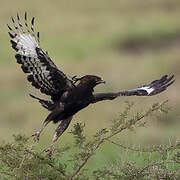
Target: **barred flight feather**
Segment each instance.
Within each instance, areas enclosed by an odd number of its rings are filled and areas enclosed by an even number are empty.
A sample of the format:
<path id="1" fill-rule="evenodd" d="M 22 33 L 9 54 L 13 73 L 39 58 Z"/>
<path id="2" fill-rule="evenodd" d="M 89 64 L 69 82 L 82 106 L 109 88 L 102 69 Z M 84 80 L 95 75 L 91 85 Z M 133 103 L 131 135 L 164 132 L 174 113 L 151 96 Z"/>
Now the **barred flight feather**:
<path id="1" fill-rule="evenodd" d="M 51 59 L 50 58 L 47 53 L 44 53 L 40 46 L 39 31 L 35 37 L 34 24 L 34 18 L 32 18 L 30 28 L 29 28 L 28 24 L 27 13 L 25 13 L 25 23 L 24 23 L 26 28 L 24 28 L 21 22 L 19 15 L 17 13 L 17 25 L 15 20 L 12 16 L 12 22 L 15 30 L 13 30 L 8 24 L 9 34 L 12 39 L 10 41 L 13 49 L 19 53 L 15 55 L 18 64 L 21 64 L 21 67 L 24 73 L 30 73 L 27 77 L 27 79 L 35 88 L 40 89 L 41 92 L 47 95 L 50 95 L 53 100 L 58 100 L 65 91 L 69 88 L 75 87 L 72 81 L 68 79 L 64 73 L 58 69 Z"/>

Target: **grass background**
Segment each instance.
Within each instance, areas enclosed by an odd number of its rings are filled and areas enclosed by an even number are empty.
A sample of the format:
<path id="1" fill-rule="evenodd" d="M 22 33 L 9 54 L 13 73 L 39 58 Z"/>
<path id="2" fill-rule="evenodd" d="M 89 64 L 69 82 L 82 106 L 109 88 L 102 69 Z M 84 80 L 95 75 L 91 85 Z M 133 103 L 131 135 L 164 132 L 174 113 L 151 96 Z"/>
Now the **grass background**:
<path id="1" fill-rule="evenodd" d="M 88 74 L 95 74 L 101 76 L 107 83 L 96 88 L 96 92 L 102 92 L 115 91 L 133 88 L 158 78 L 165 74 L 174 74 L 176 78 L 176 82 L 165 92 L 159 95 L 152 97 L 122 97 L 113 101 L 102 102 L 88 107 L 75 115 L 68 130 L 63 135 L 57 144 L 72 143 L 72 137 L 68 132 L 71 128 L 73 123 L 80 122 L 86 123 L 85 132 L 90 136 L 98 129 L 108 126 L 110 120 L 118 116 L 118 114 L 124 107 L 124 102 L 128 100 L 136 102 L 136 110 L 140 111 L 149 106 L 150 104 L 168 99 L 169 104 L 172 108 L 171 112 L 166 116 L 149 119 L 148 127 L 138 129 L 136 133 L 130 132 L 126 132 L 119 137 L 119 141 L 125 144 L 141 144 L 145 146 L 152 144 L 174 142 L 180 135 L 179 111 L 180 99 L 179 93 L 180 83 L 180 73 L 179 69 L 180 65 L 180 1 L 176 0 L 153 0 L 149 1 L 137 0 L 110 0 L 89 1 L 79 0 L 74 1 L 72 0 L 54 0 L 50 1 L 44 0 L 32 1 L 21 0 L 13 1 L 8 0 L 1 2 L 0 13 L 0 53 L 1 57 L 0 62 L 0 133 L 1 141 L 5 140 L 12 141 L 12 134 L 22 133 L 30 136 L 37 130 L 48 114 L 39 104 L 28 96 L 29 92 L 40 97 L 40 93 L 29 85 L 24 74 L 16 64 L 14 56 L 15 52 L 11 49 L 6 24 L 11 24 L 10 16 L 16 16 L 17 11 L 23 19 L 25 10 L 30 18 L 35 16 L 35 29 L 40 31 L 41 46 L 44 50 L 48 50 L 50 56 L 60 69 L 70 76 L 76 75 L 81 76 Z M 112 145 L 105 145 L 101 153 L 89 162 L 90 167 L 101 166 L 113 161 L 124 153 Z M 46 148 L 50 144 L 56 125 L 50 124 L 42 134 L 40 142 L 37 148 L 42 149 Z M 123 156 L 124 158 L 137 159 L 132 153 L 132 157 Z M 142 160 L 138 160 L 140 165 Z"/>

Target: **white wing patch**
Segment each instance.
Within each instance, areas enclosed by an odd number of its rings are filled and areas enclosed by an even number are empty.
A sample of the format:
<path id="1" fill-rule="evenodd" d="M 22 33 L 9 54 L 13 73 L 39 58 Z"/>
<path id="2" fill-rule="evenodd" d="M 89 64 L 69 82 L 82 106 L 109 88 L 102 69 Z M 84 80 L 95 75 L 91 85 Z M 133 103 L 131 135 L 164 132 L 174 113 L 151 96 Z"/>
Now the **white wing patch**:
<path id="1" fill-rule="evenodd" d="M 8 27 L 10 31 L 9 34 L 13 40 L 11 40 L 12 46 L 14 49 L 22 55 L 26 56 L 35 57 L 36 59 L 37 55 L 36 48 L 40 48 L 39 43 L 39 33 L 37 33 L 37 42 L 35 38 L 34 25 L 34 18 L 32 18 L 31 25 L 31 32 L 29 29 L 27 22 L 27 15 L 25 12 L 25 25 L 27 32 L 25 30 L 22 24 L 21 23 L 19 15 L 17 13 L 17 17 L 18 27 L 13 17 L 11 18 L 15 29 L 18 32 L 16 33 L 9 25 Z M 20 30 L 19 28 L 20 26 Z"/>
<path id="2" fill-rule="evenodd" d="M 30 34 L 24 33 L 20 33 L 14 38 L 14 42 L 17 43 L 17 46 L 16 46 L 18 50 L 18 53 L 19 51 L 22 55 L 27 56 L 35 57 L 35 58 L 37 57 L 36 48 L 40 48 L 40 47 L 37 42 L 36 43 L 35 37 L 31 36 Z"/>
<path id="3" fill-rule="evenodd" d="M 137 88 L 137 90 L 145 90 L 148 94 L 148 95 L 152 93 L 154 90 L 155 89 L 147 86 L 143 86 L 145 87 Z"/>

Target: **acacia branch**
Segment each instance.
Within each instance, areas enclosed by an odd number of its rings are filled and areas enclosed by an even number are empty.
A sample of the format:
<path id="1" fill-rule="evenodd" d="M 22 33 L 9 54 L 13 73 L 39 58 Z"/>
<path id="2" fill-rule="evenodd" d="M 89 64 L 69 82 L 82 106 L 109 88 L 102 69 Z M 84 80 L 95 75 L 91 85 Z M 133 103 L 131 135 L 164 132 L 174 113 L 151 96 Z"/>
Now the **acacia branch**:
<path id="1" fill-rule="evenodd" d="M 149 152 L 149 153 L 158 151 L 158 149 L 149 150 L 141 149 L 143 150 L 139 149 L 131 148 L 132 147 L 122 145 L 122 144 L 117 143 L 109 139 L 106 140 L 111 143 L 124 149 L 138 152 Z"/>
<path id="2" fill-rule="evenodd" d="M 86 164 L 91 157 L 91 155 L 92 157 L 94 153 L 100 146 L 105 140 L 104 138 L 100 141 L 99 142 L 91 151 L 86 157 L 82 163 L 70 177 L 69 175 L 69 180 L 72 180 L 80 171 Z"/>
<path id="3" fill-rule="evenodd" d="M 59 172 L 65 177 L 66 176 L 65 172 L 61 170 L 56 167 L 51 163 L 47 161 L 46 161 L 47 165 L 48 165 L 52 168 Z M 35 157 L 36 157 L 41 160 L 44 161 L 47 160 L 45 158 L 41 157 L 33 152 L 27 149 L 25 149 L 26 152 L 34 156 Z"/>
<path id="4" fill-rule="evenodd" d="M 141 148 L 143 149 L 138 148 L 140 149 L 134 148 L 129 147 L 131 146 L 125 146 L 121 144 L 115 142 L 109 139 L 106 140 L 111 143 L 124 149 L 138 152 L 147 153 L 159 152 L 160 154 L 164 149 L 164 151 L 168 151 L 177 149 L 177 145 L 174 145 L 173 147 L 173 145 L 166 147 L 163 148 L 159 146 L 155 147 L 152 147 L 152 150 Z"/>
<path id="5" fill-rule="evenodd" d="M 164 102 L 153 108 L 143 114 L 136 119 L 136 121 L 132 122 L 130 122 L 119 128 L 119 129 L 108 136 L 101 139 L 94 148 L 92 148 L 90 152 L 83 161 L 77 169 L 72 174 L 68 179 L 70 180 L 74 180 L 73 179 L 81 170 L 87 163 L 90 158 L 94 155 L 94 153 L 101 145 L 102 144 L 107 140 L 107 141 L 111 138 L 120 133 L 126 129 L 134 125 L 141 120 L 147 116 L 151 113 L 160 109 L 167 101 L 164 101 Z"/>
<path id="6" fill-rule="evenodd" d="M 163 161 L 161 162 L 156 162 L 150 163 L 148 164 L 136 173 L 131 176 L 133 178 L 134 177 L 138 177 L 146 170 L 152 167 L 157 166 L 164 165 L 165 162 Z M 174 161 L 167 161 L 166 164 L 170 164 L 175 162 Z"/>
<path id="7" fill-rule="evenodd" d="M 1 174 L 7 175 L 13 177 L 15 176 L 16 178 L 16 175 L 9 173 L 5 171 L 0 171 Z"/>

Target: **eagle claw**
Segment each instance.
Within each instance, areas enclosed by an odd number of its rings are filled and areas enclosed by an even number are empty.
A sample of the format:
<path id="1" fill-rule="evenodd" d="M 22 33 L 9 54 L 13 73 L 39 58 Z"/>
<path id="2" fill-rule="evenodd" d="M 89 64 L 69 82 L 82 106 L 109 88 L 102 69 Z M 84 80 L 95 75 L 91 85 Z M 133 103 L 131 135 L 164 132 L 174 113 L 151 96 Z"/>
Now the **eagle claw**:
<path id="1" fill-rule="evenodd" d="M 42 152 L 46 152 L 49 158 L 51 158 L 53 152 L 53 148 L 50 147 L 46 149 Z"/>
<path id="2" fill-rule="evenodd" d="M 40 134 L 41 133 L 37 132 L 31 136 L 35 138 L 33 138 L 35 143 L 36 141 L 38 144 L 39 140 Z"/>

